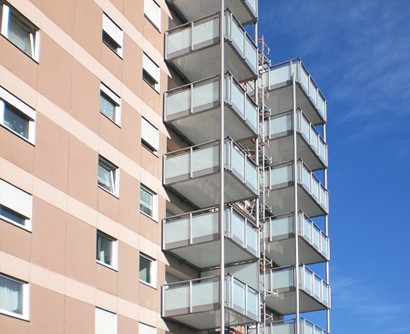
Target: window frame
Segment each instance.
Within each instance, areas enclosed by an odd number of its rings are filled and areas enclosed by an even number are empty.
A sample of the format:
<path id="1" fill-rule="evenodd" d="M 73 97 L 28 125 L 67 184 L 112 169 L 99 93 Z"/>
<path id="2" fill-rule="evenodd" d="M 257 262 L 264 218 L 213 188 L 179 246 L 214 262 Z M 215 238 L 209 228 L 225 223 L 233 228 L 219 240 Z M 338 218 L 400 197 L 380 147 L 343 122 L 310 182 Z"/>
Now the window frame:
<path id="1" fill-rule="evenodd" d="M 118 240 L 100 230 L 97 230 L 96 235 L 96 262 L 113 269 L 118 270 Z M 111 263 L 108 263 L 103 260 L 99 259 L 99 254 L 101 250 L 99 248 L 99 238 L 103 238 L 110 243 L 110 251 Z"/>
<path id="2" fill-rule="evenodd" d="M 115 197 L 119 197 L 119 168 L 101 155 L 100 156 L 99 154 L 98 159 L 97 183 L 99 188 L 115 196 Z M 105 169 L 109 171 L 111 187 L 113 189 L 106 188 L 102 182 L 100 182 L 99 177 L 99 170 L 100 166 Z"/>
<path id="3" fill-rule="evenodd" d="M 123 58 L 123 30 L 104 12 L 103 12 L 102 35 L 102 42 L 121 58 Z M 111 45 L 115 43 L 116 47 L 115 48 Z"/>
<path id="4" fill-rule="evenodd" d="M 159 130 L 143 117 L 141 117 L 141 145 L 157 156 L 158 156 L 159 152 Z"/>
<path id="5" fill-rule="evenodd" d="M 106 333 L 107 331 L 107 326 L 109 330 L 113 330 L 109 326 L 110 325 L 115 328 L 115 334 L 119 333 L 118 332 L 118 314 L 104 309 L 100 307 L 95 306 L 95 323 L 94 321 L 95 326 L 94 330 L 95 334 L 99 334 Z M 100 331 L 103 327 L 104 331 L 100 333 Z M 107 325 L 107 318 L 109 319 L 108 324 L 108 327 Z M 100 320 L 103 323 L 99 323 Z M 110 322 L 112 321 L 113 323 Z"/>
<path id="6" fill-rule="evenodd" d="M 0 277 L 4 278 L 4 279 L 12 281 L 21 285 L 22 289 L 21 291 L 22 295 L 21 297 L 22 307 L 22 312 L 21 314 L 3 309 L 0 304 L 0 314 L 4 314 L 9 316 L 26 320 L 29 320 L 29 304 L 30 288 L 29 283 L 19 279 L 0 272 Z M 0 288 L 2 287 L 0 284 Z"/>
<path id="7" fill-rule="evenodd" d="M 160 68 L 144 51 L 143 53 L 143 57 L 142 76 L 143 80 L 152 88 L 157 92 L 160 93 L 160 79 L 161 73 Z"/>
<path id="8" fill-rule="evenodd" d="M 39 62 L 39 51 L 40 37 L 39 28 L 17 10 L 4 1 L 0 0 L 0 5 L 2 8 L 0 20 L 1 25 L 0 28 L 0 33 L 15 46 L 19 49 L 24 53 L 37 62 Z M 30 54 L 24 50 L 9 38 L 10 24 L 10 18 L 13 17 L 16 21 L 16 23 L 22 26 L 28 32 L 28 36 L 30 40 Z"/>
<path id="9" fill-rule="evenodd" d="M 162 19 L 161 6 L 154 0 L 144 0 L 144 15 L 151 24 L 160 32 L 161 32 L 161 23 Z M 158 9 L 155 7 L 157 5 Z"/>
<path id="10" fill-rule="evenodd" d="M 140 282 L 148 285 L 154 288 L 157 288 L 157 260 L 141 252 L 139 254 L 139 280 Z M 150 279 L 146 280 L 145 280 L 141 278 L 141 258 L 145 259 L 149 264 L 148 272 L 149 278 Z"/>
<path id="11" fill-rule="evenodd" d="M 100 113 L 119 126 L 121 126 L 121 98 L 109 88 L 104 84 L 100 81 Z M 114 115 L 113 119 L 111 118 L 103 112 L 102 113 L 101 106 L 101 96 L 110 101 L 114 106 Z"/>
<path id="12" fill-rule="evenodd" d="M 139 322 L 139 326 L 138 331 L 139 334 L 157 334 L 157 328 L 153 326 L 149 325 L 145 323 Z M 147 330 L 144 330 L 144 326 L 145 328 Z"/>
<path id="13" fill-rule="evenodd" d="M 35 145 L 35 135 L 36 129 L 35 125 L 36 119 L 36 111 L 17 97 L 7 90 L 0 86 L 0 125 L 31 144 Z M 6 124 L 5 120 L 6 108 L 11 112 L 23 118 L 27 118 L 28 132 L 27 137 L 19 133 L 12 128 Z"/>
<path id="14" fill-rule="evenodd" d="M 2 220 L 12 224 L 20 228 L 30 231 L 32 230 L 32 195 L 4 180 L 0 178 L 0 220 Z M 24 219 L 24 225 L 2 214 L 1 212 L 4 208 L 8 211 L 19 216 Z"/>
<path id="15" fill-rule="evenodd" d="M 140 213 L 141 213 L 156 221 L 157 221 L 158 217 L 158 197 L 157 193 L 156 193 L 141 183 L 140 186 Z M 150 195 L 152 196 L 152 215 L 142 210 L 141 207 L 142 203 L 141 202 L 141 192 L 144 191 Z"/>

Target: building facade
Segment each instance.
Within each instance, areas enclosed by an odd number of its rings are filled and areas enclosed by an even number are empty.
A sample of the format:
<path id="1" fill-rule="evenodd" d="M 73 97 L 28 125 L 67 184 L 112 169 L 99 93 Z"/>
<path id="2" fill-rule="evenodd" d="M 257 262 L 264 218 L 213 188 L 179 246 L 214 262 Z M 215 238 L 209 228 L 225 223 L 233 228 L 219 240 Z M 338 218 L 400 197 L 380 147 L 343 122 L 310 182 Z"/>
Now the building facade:
<path id="1" fill-rule="evenodd" d="M 225 331 L 240 333 L 328 333 L 330 308 L 327 168 L 328 160 L 326 137 L 327 102 L 301 61 L 297 59 L 272 66 L 263 43 L 258 43 L 258 0 L 85 0 L 52 2 L 43 0 L 0 0 L 0 333 L 120 333 L 161 334 L 165 332 L 187 334 L 203 331 Z M 301 318 L 302 313 L 321 310 L 327 315 L 321 327 Z M 318 267 L 324 278 L 315 273 Z"/>

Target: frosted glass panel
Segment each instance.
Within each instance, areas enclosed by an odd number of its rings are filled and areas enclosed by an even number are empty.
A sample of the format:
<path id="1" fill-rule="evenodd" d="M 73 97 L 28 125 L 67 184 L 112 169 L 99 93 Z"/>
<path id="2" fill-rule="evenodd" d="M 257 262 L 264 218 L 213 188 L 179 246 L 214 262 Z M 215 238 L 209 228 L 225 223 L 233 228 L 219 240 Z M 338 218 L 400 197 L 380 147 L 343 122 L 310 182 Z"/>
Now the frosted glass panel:
<path id="1" fill-rule="evenodd" d="M 320 292 L 321 285 L 321 281 L 318 277 L 314 277 L 314 297 L 318 299 L 318 300 L 322 299 L 320 298 L 321 294 L 321 290 Z"/>
<path id="2" fill-rule="evenodd" d="M 281 133 L 286 132 L 292 129 L 292 116 L 291 114 L 287 114 L 279 117 L 271 118 L 270 121 L 270 136 L 272 136 Z"/>
<path id="3" fill-rule="evenodd" d="M 166 115 L 169 116 L 173 115 L 180 112 L 187 111 L 190 109 L 191 105 L 191 90 L 188 88 L 174 93 L 168 94 L 166 97 Z"/>
<path id="4" fill-rule="evenodd" d="M 313 331 L 313 325 L 310 324 L 305 322 L 304 325 L 304 334 L 314 334 Z"/>
<path id="5" fill-rule="evenodd" d="M 305 166 L 302 166 L 303 170 L 302 169 L 303 176 L 302 174 L 303 180 L 303 184 L 307 189 L 310 194 L 311 182 L 311 175 L 310 173 Z"/>
<path id="6" fill-rule="evenodd" d="M 209 82 L 205 84 L 197 85 L 199 86 L 194 86 L 193 93 L 193 108 L 195 108 L 209 104 L 219 100 L 219 81 L 212 81 L 214 82 Z"/>
<path id="7" fill-rule="evenodd" d="M 247 303 L 248 314 L 250 313 L 253 315 L 258 316 L 259 312 L 259 301 L 258 294 L 250 290 L 248 290 L 247 295 L 248 298 Z"/>
<path id="8" fill-rule="evenodd" d="M 271 86 L 288 81 L 291 79 L 290 70 L 290 66 L 288 65 L 269 71 L 269 86 Z"/>
<path id="9" fill-rule="evenodd" d="M 273 281 L 272 286 L 272 290 L 286 287 L 293 286 L 293 269 L 288 269 L 290 270 L 286 270 L 272 271 L 272 279 Z"/>
<path id="10" fill-rule="evenodd" d="M 232 19 L 232 35 L 231 37 L 234 43 L 235 43 L 239 50 L 239 54 L 242 56 L 244 53 L 244 49 L 243 51 L 244 45 L 244 35 L 242 30 L 240 29 L 235 20 Z"/>
<path id="11" fill-rule="evenodd" d="M 301 117 L 301 130 L 303 135 L 308 143 L 309 143 L 310 139 L 310 124 L 302 115 Z"/>
<path id="12" fill-rule="evenodd" d="M 246 117 L 245 116 L 244 114 L 245 108 L 245 92 L 235 84 L 232 84 L 232 100 L 233 104 L 237 109 L 242 118 Z"/>
<path id="13" fill-rule="evenodd" d="M 312 284 L 313 274 L 306 269 L 303 272 L 303 268 L 301 268 L 302 272 L 303 276 L 304 274 L 304 278 L 301 282 L 305 281 L 304 282 L 304 288 L 307 292 L 311 294 L 312 292 Z M 303 285 L 302 288 L 303 290 Z"/>
<path id="14" fill-rule="evenodd" d="M 219 18 L 215 18 L 211 20 L 204 22 L 200 22 L 194 23 L 193 34 L 193 43 L 194 47 L 196 47 L 200 45 L 199 44 L 206 43 L 207 45 L 212 44 L 212 40 L 217 37 L 219 36 Z M 200 44 L 201 47 L 205 45 L 201 45 Z"/>
<path id="15" fill-rule="evenodd" d="M 249 98 L 246 98 L 246 118 L 247 120 L 258 133 L 258 115 L 256 106 L 253 104 Z"/>
<path id="16" fill-rule="evenodd" d="M 277 219 L 273 219 L 270 221 L 270 225 L 271 237 L 288 234 L 293 232 L 293 217 L 285 217 L 283 218 Z"/>
<path id="17" fill-rule="evenodd" d="M 302 66 L 301 77 L 301 83 L 306 92 L 308 92 L 309 82 L 309 78 L 307 73 Z"/>
<path id="18" fill-rule="evenodd" d="M 257 184 L 257 179 L 258 181 L 257 174 L 257 170 L 253 164 L 247 160 L 246 161 L 246 183 L 251 186 L 256 190 L 258 189 Z"/>
<path id="19" fill-rule="evenodd" d="M 316 93 L 317 95 L 316 87 L 312 80 L 310 80 L 309 95 L 311 98 L 315 106 L 316 106 L 316 102 L 317 98 Z"/>
<path id="20" fill-rule="evenodd" d="M 322 252 L 323 254 L 327 259 L 328 255 L 328 240 L 324 234 L 321 235 L 322 241 Z"/>
<path id="21" fill-rule="evenodd" d="M 215 146 L 211 147 L 203 148 L 196 150 L 193 151 L 193 172 L 203 171 L 203 170 L 214 167 L 218 165 L 219 157 L 219 153 L 218 146 Z"/>
<path id="22" fill-rule="evenodd" d="M 327 204 L 328 202 L 328 195 L 326 191 L 325 191 L 323 187 L 320 188 L 321 201 L 321 205 L 326 209 L 324 210 L 328 210 Z"/>
<path id="23" fill-rule="evenodd" d="M 311 141 L 310 145 L 311 144 L 313 148 L 315 153 L 318 153 L 318 136 L 316 132 L 315 132 L 313 128 L 311 128 Z"/>
<path id="24" fill-rule="evenodd" d="M 316 226 L 312 225 L 313 229 L 313 246 L 317 249 L 319 249 L 320 235 L 320 231 Z"/>
<path id="25" fill-rule="evenodd" d="M 177 285 L 175 286 L 170 286 L 164 290 L 164 306 L 165 312 L 175 310 L 181 309 L 189 307 L 189 285 Z"/>
<path id="26" fill-rule="evenodd" d="M 249 225 L 247 225 L 247 246 L 248 250 L 249 248 L 257 252 L 258 248 L 258 243 L 259 239 L 258 238 L 258 234 L 256 230 L 254 229 Z"/>
<path id="27" fill-rule="evenodd" d="M 213 304 L 218 303 L 219 299 L 219 281 L 206 281 L 199 283 L 193 282 L 192 289 L 192 306 L 194 307 Z"/>
<path id="28" fill-rule="evenodd" d="M 273 186 L 287 182 L 292 181 L 292 165 L 287 165 L 289 166 L 278 167 L 280 168 L 271 169 L 270 174 L 270 186 Z"/>
<path id="29" fill-rule="evenodd" d="M 245 310 L 245 286 L 241 283 L 235 280 L 234 279 L 233 286 L 233 303 L 235 309 L 239 308 L 243 313 Z"/>
<path id="30" fill-rule="evenodd" d="M 256 50 L 252 44 L 248 39 L 249 38 L 244 37 L 245 39 L 245 57 L 246 57 L 253 68 L 254 69 L 256 69 L 257 59 L 257 55 Z"/>
<path id="31" fill-rule="evenodd" d="M 315 198 L 315 199 L 319 201 L 319 184 L 315 178 L 312 178 L 312 194 Z"/>
<path id="32" fill-rule="evenodd" d="M 311 242 L 311 226 L 312 226 L 311 222 L 307 219 L 305 217 L 304 222 L 304 236 L 307 241 Z"/>
<path id="33" fill-rule="evenodd" d="M 182 219 L 166 221 L 165 226 L 165 244 L 170 243 L 182 241 L 190 239 L 189 238 L 189 222 L 190 224 L 189 218 L 180 218 Z"/>
<path id="34" fill-rule="evenodd" d="M 329 295 L 330 293 L 329 288 L 324 282 L 322 283 L 323 289 L 323 303 L 328 306 L 329 306 Z"/>
<path id="35" fill-rule="evenodd" d="M 213 213 L 208 213 L 194 216 L 192 220 L 192 237 L 197 238 L 205 236 L 208 236 L 219 233 L 219 221 L 218 223 L 219 215 L 218 211 Z"/>
<path id="36" fill-rule="evenodd" d="M 190 155 L 189 153 L 186 153 L 175 156 L 167 156 L 165 162 L 166 168 L 165 175 L 167 179 L 179 176 L 188 174 L 189 172 L 189 165 Z"/>
<path id="37" fill-rule="evenodd" d="M 325 114 L 325 103 L 321 95 L 319 95 L 318 100 L 318 110 L 320 114 L 321 114 L 324 119 L 326 119 Z"/>
<path id="38" fill-rule="evenodd" d="M 242 181 L 244 181 L 245 171 L 244 172 L 245 164 L 245 157 L 241 154 L 243 153 L 239 152 L 235 147 L 232 150 L 232 159 L 233 159 L 232 163 L 232 167 L 239 175 Z"/>
<path id="39" fill-rule="evenodd" d="M 233 235 L 237 242 L 238 242 L 243 246 L 244 246 L 245 234 L 245 223 L 244 219 L 235 214 L 233 214 L 232 225 L 233 223 Z"/>
<path id="40" fill-rule="evenodd" d="M 167 49 L 168 55 L 169 55 L 175 52 L 186 49 L 186 48 L 190 48 L 191 35 L 191 31 L 190 27 L 186 27 L 186 28 L 179 29 L 172 32 L 168 35 L 167 40 Z"/>

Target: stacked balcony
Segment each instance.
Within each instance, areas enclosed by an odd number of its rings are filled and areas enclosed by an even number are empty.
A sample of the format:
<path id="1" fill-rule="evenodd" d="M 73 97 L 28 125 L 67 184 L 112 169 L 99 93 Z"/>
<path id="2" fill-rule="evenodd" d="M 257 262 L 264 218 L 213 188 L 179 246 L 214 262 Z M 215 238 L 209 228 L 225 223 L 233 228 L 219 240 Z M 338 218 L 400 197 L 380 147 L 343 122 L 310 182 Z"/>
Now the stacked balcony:
<path id="1" fill-rule="evenodd" d="M 302 211 L 296 217 L 293 215 L 283 215 L 269 218 L 265 223 L 265 233 L 264 237 L 267 244 L 266 256 L 271 259 L 279 266 L 286 266 L 295 265 L 295 235 L 298 234 L 299 263 L 310 264 L 328 261 L 330 258 L 330 243 L 329 239 L 323 231 L 307 216 Z M 295 225 L 294 220 L 297 219 L 297 231 L 294 230 Z"/>
<path id="2" fill-rule="evenodd" d="M 269 293 L 266 299 L 266 305 L 283 315 L 294 314 L 296 309 L 296 300 L 295 271 L 299 269 L 299 274 L 300 282 L 299 286 L 300 296 L 300 303 L 299 308 L 300 312 L 307 312 L 323 310 L 330 308 L 330 286 L 322 279 L 307 267 L 302 265 L 297 268 L 293 267 L 272 269 L 264 273 L 265 288 Z"/>
<path id="3" fill-rule="evenodd" d="M 220 312 L 220 307 L 221 303 L 219 290 L 220 288 L 219 277 L 208 277 L 193 280 L 180 282 L 169 284 L 163 286 L 163 308 L 162 312 L 164 317 L 189 326 L 198 330 L 211 329 L 219 327 Z M 259 292 L 231 275 L 225 275 L 225 326 L 237 326 L 259 321 Z"/>
<path id="4" fill-rule="evenodd" d="M 217 207 L 169 217 L 163 220 L 163 249 L 177 257 L 187 262 L 200 268 L 209 268 L 219 265 L 220 241 L 219 213 Z M 259 232 L 251 218 L 246 215 L 237 206 L 227 205 L 224 213 L 225 229 L 225 260 L 226 264 L 244 261 L 256 261 L 259 257 Z"/>
<path id="5" fill-rule="evenodd" d="M 258 75 L 258 53 L 256 45 L 242 26 L 257 22 L 257 0 L 225 0 L 225 10 L 221 11 L 221 2 L 217 0 L 166 0 L 170 7 L 188 22 L 165 32 L 165 61 L 187 84 L 165 92 L 164 101 L 164 123 L 189 146 L 165 154 L 163 158 L 163 184 L 167 189 L 181 198 L 196 210 L 165 218 L 163 222 L 163 251 L 197 271 L 191 280 L 163 285 L 163 317 L 191 328 L 201 330 L 220 327 L 221 309 L 225 305 L 225 326 L 232 327 L 255 323 L 260 321 L 259 270 L 260 246 L 259 229 L 254 219 L 245 209 L 245 201 L 257 198 L 259 194 L 259 168 L 250 148 L 259 134 L 259 108 L 248 92 L 247 81 L 256 79 Z M 225 297 L 220 296 L 222 266 L 225 270 Z M 224 128 L 221 129 L 221 111 L 224 116 Z M 224 254 L 224 263 L 220 263 L 222 250 Z M 221 173 L 223 173 L 223 190 L 221 186 Z M 250 280 L 248 270 L 254 274 Z M 225 160 L 220 161 L 222 152 Z M 223 25 L 221 36 L 220 21 Z M 225 93 L 221 97 L 221 87 Z"/>
<path id="6" fill-rule="evenodd" d="M 290 319 L 288 320 L 267 322 L 265 329 L 265 334 L 298 334 L 296 331 L 296 319 Z M 300 334 L 329 334 L 328 332 L 309 321 L 303 318 L 300 318 L 299 322 Z"/>

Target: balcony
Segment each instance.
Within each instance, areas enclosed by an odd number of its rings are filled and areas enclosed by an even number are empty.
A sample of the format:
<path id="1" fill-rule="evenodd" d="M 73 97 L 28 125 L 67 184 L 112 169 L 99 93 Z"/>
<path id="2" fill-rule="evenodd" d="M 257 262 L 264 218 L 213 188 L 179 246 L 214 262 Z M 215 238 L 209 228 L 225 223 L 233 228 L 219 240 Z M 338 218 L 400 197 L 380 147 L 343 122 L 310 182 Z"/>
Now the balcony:
<path id="1" fill-rule="evenodd" d="M 273 66 L 266 71 L 262 76 L 262 83 L 268 90 L 269 98 L 266 103 L 267 107 L 271 108 L 273 113 L 277 113 L 282 111 L 291 109 L 293 104 L 292 75 L 295 74 L 296 88 L 296 106 L 302 109 L 314 126 L 325 123 L 327 118 L 327 102 L 308 72 L 302 63 L 298 58 L 290 61 Z"/>
<path id="2" fill-rule="evenodd" d="M 174 28 L 166 32 L 165 58 L 171 66 L 190 82 L 194 82 L 202 79 L 220 74 L 220 66 L 221 52 L 220 48 L 219 13 Z M 229 71 L 240 82 L 257 78 L 257 48 L 252 40 L 229 9 L 224 12 L 225 71 Z"/>
<path id="3" fill-rule="evenodd" d="M 281 216 L 269 218 L 265 223 L 265 232 L 264 237 L 268 245 L 266 253 L 267 257 L 273 260 L 273 262 L 280 266 L 284 266 L 295 265 L 295 232 L 294 215 L 283 215 Z M 330 244 L 329 239 L 323 231 L 301 211 L 297 217 L 299 257 L 299 263 L 311 264 L 320 262 L 329 261 L 330 257 Z"/>
<path id="4" fill-rule="evenodd" d="M 164 155 L 164 185 L 188 200 L 193 204 L 199 208 L 205 208 L 215 206 L 220 203 L 220 185 L 219 140 L 194 146 L 169 153 Z M 224 145 L 225 153 L 225 161 L 224 165 L 225 181 L 224 193 L 225 199 L 225 204 L 258 197 L 258 170 L 257 166 L 251 158 L 233 141 L 229 138 L 227 138 Z"/>
<path id="5" fill-rule="evenodd" d="M 199 0 L 167 0 L 167 3 L 173 7 L 186 21 L 192 21 L 210 15 L 219 11 L 220 9 L 220 0 L 209 0 L 205 1 Z M 238 19 L 239 22 L 244 26 L 248 24 L 256 22 L 258 9 L 256 0 L 225 0 L 225 7 L 231 9 Z"/>
<path id="6" fill-rule="evenodd" d="M 271 206 L 274 215 L 278 215 L 295 211 L 294 185 L 295 186 L 293 175 L 293 161 L 269 167 L 264 171 L 267 173 L 267 185 L 269 189 L 268 195 L 266 199 L 266 203 Z M 298 210 L 303 210 L 308 217 L 314 217 L 324 215 L 328 213 L 329 193 L 309 168 L 300 159 L 297 163 L 297 172 L 298 176 L 297 180 L 298 188 Z"/>
<path id="7" fill-rule="evenodd" d="M 210 78 L 192 83 L 167 92 L 165 94 L 164 121 L 186 137 L 192 144 L 197 144 L 218 139 L 220 136 L 220 104 L 219 98 L 220 81 L 219 76 Z M 259 120 L 258 109 L 254 101 L 250 98 L 242 87 L 230 73 L 226 73 L 224 78 L 225 88 L 225 136 L 231 137 L 236 141 L 257 137 Z"/>
<path id="8" fill-rule="evenodd" d="M 297 135 L 297 157 L 305 162 L 313 171 L 326 168 L 328 164 L 328 147 L 313 125 L 302 111 L 299 108 L 296 112 Z M 266 147 L 266 154 L 272 158 L 273 163 L 278 163 L 291 160 L 293 159 L 293 121 L 292 116 L 293 112 L 292 110 L 270 116 L 264 123 L 266 136 L 270 139 L 269 146 Z"/>
<path id="9" fill-rule="evenodd" d="M 283 315 L 294 314 L 296 310 L 295 292 L 295 267 L 272 269 L 265 273 L 265 288 L 269 293 L 266 299 L 266 305 L 270 308 Z M 300 309 L 300 313 L 313 311 L 324 310 L 330 308 L 330 286 L 304 265 L 299 266 Z"/>
<path id="10" fill-rule="evenodd" d="M 264 333 L 267 334 L 298 334 L 296 331 L 296 319 L 288 319 L 290 320 L 277 321 L 267 322 Z M 329 334 L 328 332 L 319 327 L 303 318 L 300 318 L 299 322 L 300 334 Z"/>
<path id="11" fill-rule="evenodd" d="M 221 312 L 220 309 L 219 277 L 209 277 L 169 284 L 162 287 L 162 316 L 199 330 L 218 328 L 219 322 Z M 225 326 L 235 326 L 259 322 L 259 292 L 229 274 L 225 278 Z"/>
<path id="12" fill-rule="evenodd" d="M 199 268 L 207 268 L 219 265 L 220 261 L 220 248 L 219 215 L 218 208 L 209 208 L 211 209 L 202 210 L 167 218 L 163 220 L 163 249 Z M 258 230 L 249 218 L 238 209 L 232 206 L 227 206 L 224 213 L 225 221 L 225 263 L 227 264 L 250 260 L 256 260 L 259 256 L 259 235 Z"/>

